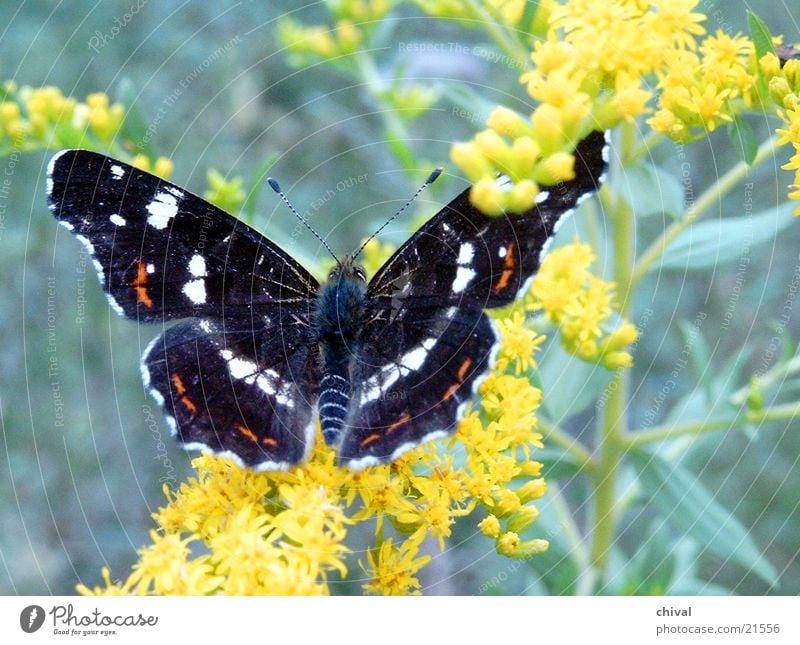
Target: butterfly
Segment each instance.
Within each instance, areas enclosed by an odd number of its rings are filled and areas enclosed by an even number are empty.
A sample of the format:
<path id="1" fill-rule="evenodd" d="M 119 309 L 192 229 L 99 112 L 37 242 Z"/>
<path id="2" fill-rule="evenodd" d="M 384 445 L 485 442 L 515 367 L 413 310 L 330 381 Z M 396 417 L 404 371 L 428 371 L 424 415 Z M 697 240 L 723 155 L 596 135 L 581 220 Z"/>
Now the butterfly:
<path id="1" fill-rule="evenodd" d="M 241 466 L 263 471 L 285 470 L 305 461 L 313 448 L 319 419 L 325 443 L 336 446 L 339 464 L 355 470 L 391 461 L 420 444 L 451 433 L 492 366 L 500 344 L 500 334 L 485 309 L 506 306 L 527 289 L 561 220 L 598 187 L 606 169 L 607 145 L 604 133 L 592 132 L 576 146 L 575 178 L 540 192 L 535 206 L 521 215 L 486 216 L 471 204 L 467 188 L 408 239 L 369 281 L 357 261 L 358 252 L 337 263 L 323 284 L 276 244 L 246 224 L 183 188 L 115 159 L 85 150 L 64 150 L 53 157 L 48 168 L 47 201 L 54 216 L 89 250 L 108 301 L 116 312 L 130 319 L 166 327 L 145 350 L 141 366 L 145 387 L 161 406 L 180 446 L 228 457 Z"/>

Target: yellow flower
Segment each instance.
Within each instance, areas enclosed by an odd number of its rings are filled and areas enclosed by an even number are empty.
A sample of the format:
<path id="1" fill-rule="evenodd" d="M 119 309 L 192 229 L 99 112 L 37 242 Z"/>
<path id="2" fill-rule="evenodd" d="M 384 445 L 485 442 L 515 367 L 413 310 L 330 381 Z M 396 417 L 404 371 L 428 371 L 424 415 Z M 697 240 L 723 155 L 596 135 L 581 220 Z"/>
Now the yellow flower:
<path id="1" fill-rule="evenodd" d="M 207 174 L 207 179 L 209 187 L 203 194 L 204 198 L 218 206 L 227 212 L 234 213 L 238 212 L 244 204 L 246 198 L 246 194 L 243 188 L 244 181 L 242 177 L 237 176 L 229 179 L 214 169 L 210 169 Z"/>
<path id="2" fill-rule="evenodd" d="M 404 541 L 398 549 L 394 545 L 393 540 L 390 538 L 382 542 L 379 548 L 370 550 L 367 557 L 369 567 L 363 569 L 372 579 L 363 586 L 368 593 L 388 595 L 418 595 L 420 591 L 420 584 L 415 574 L 432 560 L 430 556 L 418 556 L 418 546 L 410 541 Z"/>
<path id="3" fill-rule="evenodd" d="M 512 313 L 510 317 L 499 320 L 498 324 L 502 334 L 502 341 L 499 353 L 497 369 L 502 372 L 506 370 L 508 366 L 513 365 L 516 375 L 526 371 L 537 366 L 534 355 L 546 338 L 538 334 L 525 326 L 525 316 L 518 311 Z"/>
<path id="4" fill-rule="evenodd" d="M 153 173 L 165 179 L 169 177 L 174 169 L 174 165 L 172 161 L 163 157 L 158 157 L 154 162 L 145 154 L 139 153 L 133 157 L 130 162 L 133 166 L 145 171 Z"/>
<path id="5" fill-rule="evenodd" d="M 490 514 L 478 524 L 478 527 L 484 535 L 495 538 L 498 537 L 501 529 L 499 521 L 495 515 Z"/>
<path id="6" fill-rule="evenodd" d="M 534 506 L 523 506 L 516 512 L 512 516 L 509 520 L 507 525 L 509 531 L 519 534 L 528 529 L 538 518 L 540 514 L 538 509 Z"/>
<path id="7" fill-rule="evenodd" d="M 591 275 L 589 268 L 595 257 L 588 245 L 576 242 L 551 252 L 545 259 L 533 282 L 526 306 L 532 310 L 542 309 L 548 318 L 560 328 L 562 344 L 567 350 L 588 361 L 598 361 L 610 370 L 632 365 L 632 359 L 624 348 L 637 340 L 636 328 L 625 320 L 617 329 L 606 331 L 606 326 L 613 313 L 613 303 L 614 285 Z"/>

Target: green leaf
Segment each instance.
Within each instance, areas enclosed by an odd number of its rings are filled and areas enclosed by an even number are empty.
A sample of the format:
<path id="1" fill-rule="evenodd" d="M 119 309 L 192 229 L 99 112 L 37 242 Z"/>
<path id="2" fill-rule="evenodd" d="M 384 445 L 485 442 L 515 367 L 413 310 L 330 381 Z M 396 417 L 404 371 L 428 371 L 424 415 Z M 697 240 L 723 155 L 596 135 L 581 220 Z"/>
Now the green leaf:
<path id="1" fill-rule="evenodd" d="M 748 532 L 730 511 L 721 505 L 699 481 L 695 476 L 676 463 L 671 463 L 647 451 L 636 449 L 628 453 L 631 462 L 638 472 L 643 494 L 648 504 L 660 512 L 674 529 L 693 538 L 706 549 L 724 561 L 733 561 L 775 587 L 779 584 L 777 571 L 763 555 L 753 541 Z"/>
<path id="2" fill-rule="evenodd" d="M 543 476 L 549 481 L 564 477 L 572 477 L 581 471 L 581 465 L 574 456 L 549 442 L 544 448 L 538 449 L 535 454 L 535 460 L 543 464 Z"/>
<path id="3" fill-rule="evenodd" d="M 768 94 L 768 86 L 762 69 L 759 61 L 761 57 L 768 53 L 775 53 L 771 32 L 765 22 L 757 15 L 753 12 L 748 10 L 747 15 L 748 26 L 752 39 L 754 43 L 759 92 L 765 98 Z"/>
<path id="4" fill-rule="evenodd" d="M 135 153 L 141 152 L 151 157 L 158 156 L 152 142 L 152 133 L 148 133 L 149 123 L 137 101 L 139 93 L 131 78 L 123 77 L 117 86 L 115 100 L 126 106 L 126 114 L 121 129 L 122 139 L 133 142 L 135 146 Z"/>
<path id="5" fill-rule="evenodd" d="M 773 37 L 766 23 L 756 14 L 748 9 L 747 14 L 747 21 L 751 37 L 753 41 L 757 59 L 768 53 L 775 53 L 773 41 Z"/>
<path id="6" fill-rule="evenodd" d="M 643 217 L 655 215 L 667 214 L 675 218 L 680 218 L 685 211 L 684 191 L 682 186 L 674 174 L 650 164 L 638 164 L 626 169 L 621 182 L 622 186 L 622 195 L 636 216 Z"/>
<path id="7" fill-rule="evenodd" d="M 681 233 L 662 256 L 660 263 L 654 263 L 653 267 L 664 269 L 685 271 L 704 270 L 737 260 L 746 253 L 750 254 L 755 247 L 771 240 L 796 220 L 792 215 L 795 205 L 791 203 L 785 203 L 756 214 L 738 217 L 729 217 L 703 221 L 690 227 Z"/>
<path id="8" fill-rule="evenodd" d="M 738 151 L 743 160 L 751 167 L 758 151 L 758 140 L 749 123 L 740 116 L 737 116 L 731 123 L 728 129 L 729 138 L 732 144 Z"/>
<path id="9" fill-rule="evenodd" d="M 548 342 L 539 364 L 538 375 L 543 393 L 542 404 L 548 417 L 559 425 L 564 420 L 585 411 L 594 404 L 598 396 L 611 380 L 613 373 L 595 363 L 588 363 L 566 352 L 558 342 Z"/>
<path id="10" fill-rule="evenodd" d="M 712 400 L 710 380 L 713 374 L 712 367 L 712 353 L 699 325 L 691 323 L 687 320 L 681 320 L 678 324 L 684 340 L 684 348 L 688 349 L 695 374 L 695 382 L 704 389 L 707 400 Z"/>
<path id="11" fill-rule="evenodd" d="M 623 572 L 624 580 L 620 593 L 626 595 L 664 595 L 672 584 L 676 569 L 676 556 L 673 550 L 674 541 L 671 537 L 669 528 L 664 518 L 658 518 L 650 526 L 632 559 L 627 563 Z"/>

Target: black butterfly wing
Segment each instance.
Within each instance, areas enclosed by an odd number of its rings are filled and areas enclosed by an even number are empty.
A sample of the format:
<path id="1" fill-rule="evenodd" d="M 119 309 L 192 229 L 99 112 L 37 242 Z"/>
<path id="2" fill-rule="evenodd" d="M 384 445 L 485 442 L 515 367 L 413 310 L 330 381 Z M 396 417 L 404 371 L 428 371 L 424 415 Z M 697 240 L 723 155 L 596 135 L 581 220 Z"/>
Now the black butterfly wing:
<path id="1" fill-rule="evenodd" d="M 378 343 L 363 342 L 354 372 L 353 411 L 346 423 L 346 430 L 339 448 L 339 460 L 354 470 L 393 460 L 421 443 L 453 432 L 467 405 L 493 364 L 498 347 L 499 334 L 490 318 L 482 310 L 452 307 L 446 310 L 416 310 L 401 323 L 394 322 L 396 335 L 381 335 Z"/>
<path id="2" fill-rule="evenodd" d="M 384 265 L 369 283 L 369 299 L 377 310 L 390 310 L 402 302 L 403 307 L 472 306 L 483 309 L 510 304 L 527 285 L 539 266 L 542 257 L 560 222 L 583 200 L 598 188 L 605 171 L 606 138 L 603 132 L 593 132 L 578 145 L 575 151 L 575 179 L 540 191 L 535 206 L 523 214 L 504 214 L 494 217 L 485 215 L 471 204 L 468 190 L 464 191 L 417 231 Z"/>
<path id="3" fill-rule="evenodd" d="M 155 399 L 163 406 L 174 436 L 185 449 L 200 449 L 233 459 L 240 465 L 259 470 L 284 470 L 306 459 L 314 443 L 316 424 L 314 408 L 319 380 L 319 358 L 316 344 L 312 343 L 306 326 L 285 315 L 277 319 L 266 314 L 261 320 L 246 318 L 229 318 L 223 323 L 209 319 L 184 321 L 168 329 L 150 344 L 143 357 L 142 370 L 144 382 Z"/>
<path id="4" fill-rule="evenodd" d="M 504 214 L 494 218 L 483 214 L 472 205 L 466 190 L 428 222 L 386 262 L 369 284 L 366 321 L 359 343 L 360 351 L 353 378 L 355 396 L 339 458 L 353 468 L 390 460 L 439 432 L 450 433 L 463 413 L 467 401 L 490 369 L 500 338 L 482 309 L 507 305 L 528 287 L 562 218 L 599 187 L 606 169 L 606 135 L 594 132 L 581 142 L 576 149 L 575 178 L 540 193 L 537 205 L 522 215 Z"/>
<path id="5" fill-rule="evenodd" d="M 308 319 L 310 302 L 319 287 L 317 281 L 286 253 L 253 229 L 206 201 L 158 177 L 103 155 L 83 150 L 65 150 L 52 158 L 48 171 L 48 203 L 55 217 L 87 247 L 93 258 L 104 289 L 112 305 L 118 313 L 143 322 L 206 316 L 247 315 L 251 307 L 294 308 Z"/>
<path id="6" fill-rule="evenodd" d="M 319 377 L 317 350 L 311 329 L 312 308 L 319 284 L 304 268 L 258 232 L 204 200 L 160 178 L 113 159 L 89 151 L 67 150 L 53 157 L 48 170 L 48 201 L 54 216 L 88 248 L 110 303 L 120 314 L 146 323 L 193 317 L 165 331 L 152 342 L 143 356 L 142 375 L 153 397 L 162 405 L 178 441 L 186 448 L 202 448 L 234 458 L 241 464 L 264 470 L 283 469 L 304 459 L 314 442 L 314 407 Z"/>

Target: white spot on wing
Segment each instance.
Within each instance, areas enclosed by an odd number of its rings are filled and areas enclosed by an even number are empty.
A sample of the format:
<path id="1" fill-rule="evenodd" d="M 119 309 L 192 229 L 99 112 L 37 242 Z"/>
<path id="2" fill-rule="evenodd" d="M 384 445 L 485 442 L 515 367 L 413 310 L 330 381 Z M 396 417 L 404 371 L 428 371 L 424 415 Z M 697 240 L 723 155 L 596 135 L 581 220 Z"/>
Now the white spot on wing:
<path id="1" fill-rule="evenodd" d="M 158 192 L 146 208 L 150 215 L 147 220 L 148 224 L 158 229 L 165 229 L 171 218 L 176 217 L 178 209 L 176 196 L 168 192 Z"/>
<path id="2" fill-rule="evenodd" d="M 207 276 L 205 259 L 202 255 L 196 254 L 191 257 L 188 267 L 191 274 L 196 277 L 202 277 Z"/>
<path id="3" fill-rule="evenodd" d="M 146 266 L 146 272 L 149 274 L 151 274 L 155 272 L 155 269 L 154 264 L 150 263 L 149 262 Z"/>
<path id="4" fill-rule="evenodd" d="M 460 293 L 465 289 L 476 275 L 475 271 L 470 268 L 462 267 L 460 266 L 457 271 L 455 279 L 453 283 L 452 288 L 455 293 Z"/>
<path id="5" fill-rule="evenodd" d="M 535 203 L 539 204 L 547 200 L 550 196 L 550 192 L 545 190 L 538 192 L 535 198 Z"/>
<path id="6" fill-rule="evenodd" d="M 498 256 L 501 258 L 505 258 L 507 254 L 507 248 L 505 247 L 500 247 L 498 250 Z"/>
<path id="7" fill-rule="evenodd" d="M 125 175 L 125 170 L 120 166 L 115 164 L 110 166 L 110 171 L 114 180 L 119 180 Z"/>
<path id="8" fill-rule="evenodd" d="M 109 218 L 110 221 L 117 226 L 124 226 L 126 225 L 126 221 L 124 218 L 117 214 L 112 214 Z"/>
<path id="9" fill-rule="evenodd" d="M 457 261 L 459 265 L 469 265 L 472 260 L 474 256 L 474 246 L 470 243 L 462 243 L 459 250 L 458 260 Z"/>
<path id="10" fill-rule="evenodd" d="M 59 220 L 58 223 L 67 229 L 67 230 L 72 231 L 75 229 L 74 225 L 68 221 L 64 220 Z"/>
<path id="11" fill-rule="evenodd" d="M 187 282 L 182 291 L 194 304 L 204 304 L 206 301 L 206 296 L 205 281 L 202 279 L 197 279 Z"/>

